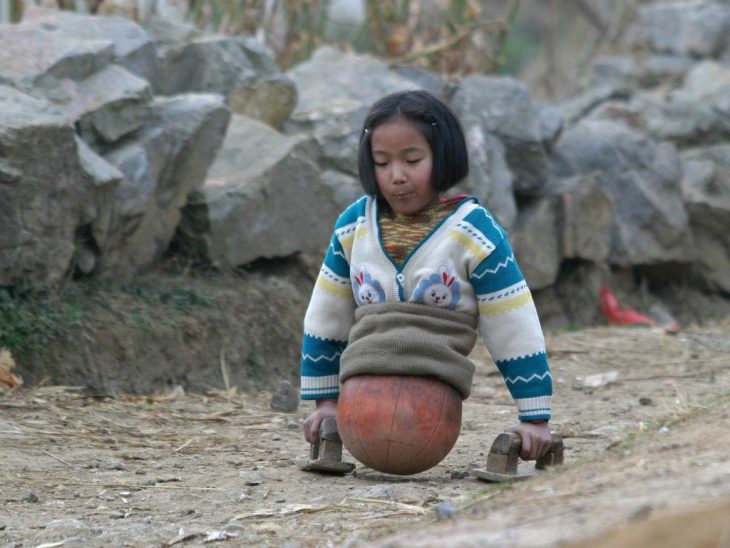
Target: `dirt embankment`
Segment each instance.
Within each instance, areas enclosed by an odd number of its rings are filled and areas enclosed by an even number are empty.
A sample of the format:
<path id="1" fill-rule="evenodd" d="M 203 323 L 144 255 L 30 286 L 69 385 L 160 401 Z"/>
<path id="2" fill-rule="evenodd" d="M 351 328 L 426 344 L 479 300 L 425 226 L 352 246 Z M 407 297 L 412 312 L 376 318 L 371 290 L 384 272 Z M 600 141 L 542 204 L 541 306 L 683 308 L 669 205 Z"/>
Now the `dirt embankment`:
<path id="1" fill-rule="evenodd" d="M 597 328 L 549 335 L 548 342 L 556 390 L 553 426 L 565 436 L 567 462 L 562 469 L 522 484 L 490 485 L 475 479 L 468 470 L 483 467 L 491 439 L 514 420 L 515 409 L 487 353 L 480 346 L 472 355 L 478 367 L 472 397 L 465 402 L 461 437 L 448 457 L 433 469 L 411 477 L 391 477 L 359 466 L 353 475 L 335 478 L 300 472 L 293 463 L 308 452 L 299 430 L 309 404 L 291 414 L 271 412 L 268 392 L 244 393 L 231 389 L 184 394 L 179 388 L 163 395 L 92 398 L 70 387 L 44 386 L 0 395 L 0 443 L 5 473 L 0 496 L 0 541 L 6 546 L 103 546 L 200 545 L 213 540 L 232 545 L 281 546 L 554 546 L 567 541 L 598 545 L 592 537 L 615 525 L 640 522 L 651 527 L 651 519 L 730 498 L 730 363 L 730 322 L 697 328 L 687 327 L 676 336 L 648 328 Z"/>

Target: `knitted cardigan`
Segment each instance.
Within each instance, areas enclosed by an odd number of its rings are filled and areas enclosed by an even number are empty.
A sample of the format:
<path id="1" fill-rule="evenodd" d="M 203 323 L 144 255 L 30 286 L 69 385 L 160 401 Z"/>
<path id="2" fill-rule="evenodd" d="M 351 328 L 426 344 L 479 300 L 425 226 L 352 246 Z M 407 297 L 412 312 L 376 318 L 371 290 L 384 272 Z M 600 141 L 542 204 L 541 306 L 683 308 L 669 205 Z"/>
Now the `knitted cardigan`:
<path id="1" fill-rule="evenodd" d="M 301 395 L 303 399 L 335 398 L 339 395 L 340 359 L 347 346 L 356 318 L 356 309 L 361 306 L 373 310 L 385 303 L 407 303 L 448 309 L 478 318 L 478 331 L 498 367 L 517 406 L 520 420 L 549 419 L 551 414 L 552 379 L 546 355 L 543 334 L 530 291 L 516 262 L 506 233 L 474 197 L 465 198 L 427 234 L 399 267 L 384 251 L 379 232 L 377 199 L 365 195 L 349 206 L 338 219 L 304 319 L 304 332 L 301 366 Z"/>

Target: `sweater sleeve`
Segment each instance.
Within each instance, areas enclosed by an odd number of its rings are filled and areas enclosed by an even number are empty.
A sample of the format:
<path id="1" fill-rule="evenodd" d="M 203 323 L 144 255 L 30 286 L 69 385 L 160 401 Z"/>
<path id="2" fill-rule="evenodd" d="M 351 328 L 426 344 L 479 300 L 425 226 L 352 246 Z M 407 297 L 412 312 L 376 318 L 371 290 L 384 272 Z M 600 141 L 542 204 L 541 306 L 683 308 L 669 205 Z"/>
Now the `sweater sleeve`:
<path id="1" fill-rule="evenodd" d="M 305 317 L 300 371 L 301 399 L 336 398 L 339 394 L 339 379 L 340 357 L 347 345 L 350 329 L 354 322 L 355 303 L 351 285 L 348 259 L 342 244 L 343 235 L 347 235 L 351 230 L 346 224 L 346 217 L 340 216 L 315 284 Z"/>
<path id="2" fill-rule="evenodd" d="M 549 420 L 551 416 L 552 378 L 546 354 L 544 338 L 535 306 L 529 289 L 518 265 L 507 237 L 503 232 L 502 237 L 488 256 L 482 260 L 469 277 L 477 294 L 480 320 L 480 333 L 506 384 L 517 405 L 519 420 L 524 421 L 539 420 Z"/>

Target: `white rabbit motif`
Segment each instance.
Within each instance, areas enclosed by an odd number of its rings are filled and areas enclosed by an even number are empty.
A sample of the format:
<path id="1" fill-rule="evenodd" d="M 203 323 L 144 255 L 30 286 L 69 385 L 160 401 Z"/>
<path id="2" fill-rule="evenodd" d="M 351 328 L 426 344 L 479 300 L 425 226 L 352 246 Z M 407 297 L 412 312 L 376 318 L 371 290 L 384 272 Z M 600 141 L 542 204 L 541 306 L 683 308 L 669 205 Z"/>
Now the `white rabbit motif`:
<path id="1" fill-rule="evenodd" d="M 384 292 L 377 281 L 372 279 L 370 275 L 363 270 L 353 276 L 356 283 L 355 292 L 356 301 L 360 304 L 377 304 L 382 302 L 385 300 L 385 296 Z"/>
<path id="2" fill-rule="evenodd" d="M 413 300 L 417 302 L 421 302 L 428 305 L 446 308 L 455 308 L 460 297 L 459 286 L 455 276 L 451 274 L 447 268 L 443 266 L 439 269 L 439 274 L 434 274 L 420 282 L 413 295 Z"/>

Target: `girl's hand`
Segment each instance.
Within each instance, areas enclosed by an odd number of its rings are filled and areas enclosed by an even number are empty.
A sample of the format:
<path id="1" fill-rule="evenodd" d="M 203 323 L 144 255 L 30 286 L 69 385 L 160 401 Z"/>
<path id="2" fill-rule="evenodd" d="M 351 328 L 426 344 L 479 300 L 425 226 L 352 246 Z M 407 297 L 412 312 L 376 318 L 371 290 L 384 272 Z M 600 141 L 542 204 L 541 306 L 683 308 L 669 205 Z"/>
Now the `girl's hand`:
<path id="1" fill-rule="evenodd" d="M 316 409 L 304 422 L 303 427 L 305 440 L 311 444 L 319 443 L 319 428 L 323 419 L 332 417 L 336 417 L 337 403 L 337 399 L 322 399 L 316 401 Z"/>
<path id="2" fill-rule="evenodd" d="M 518 434 L 521 439 L 521 446 L 520 457 L 525 461 L 536 460 L 547 453 L 552 443 L 552 435 L 548 422 L 538 423 L 522 422 L 505 430 L 508 432 L 513 432 Z"/>

